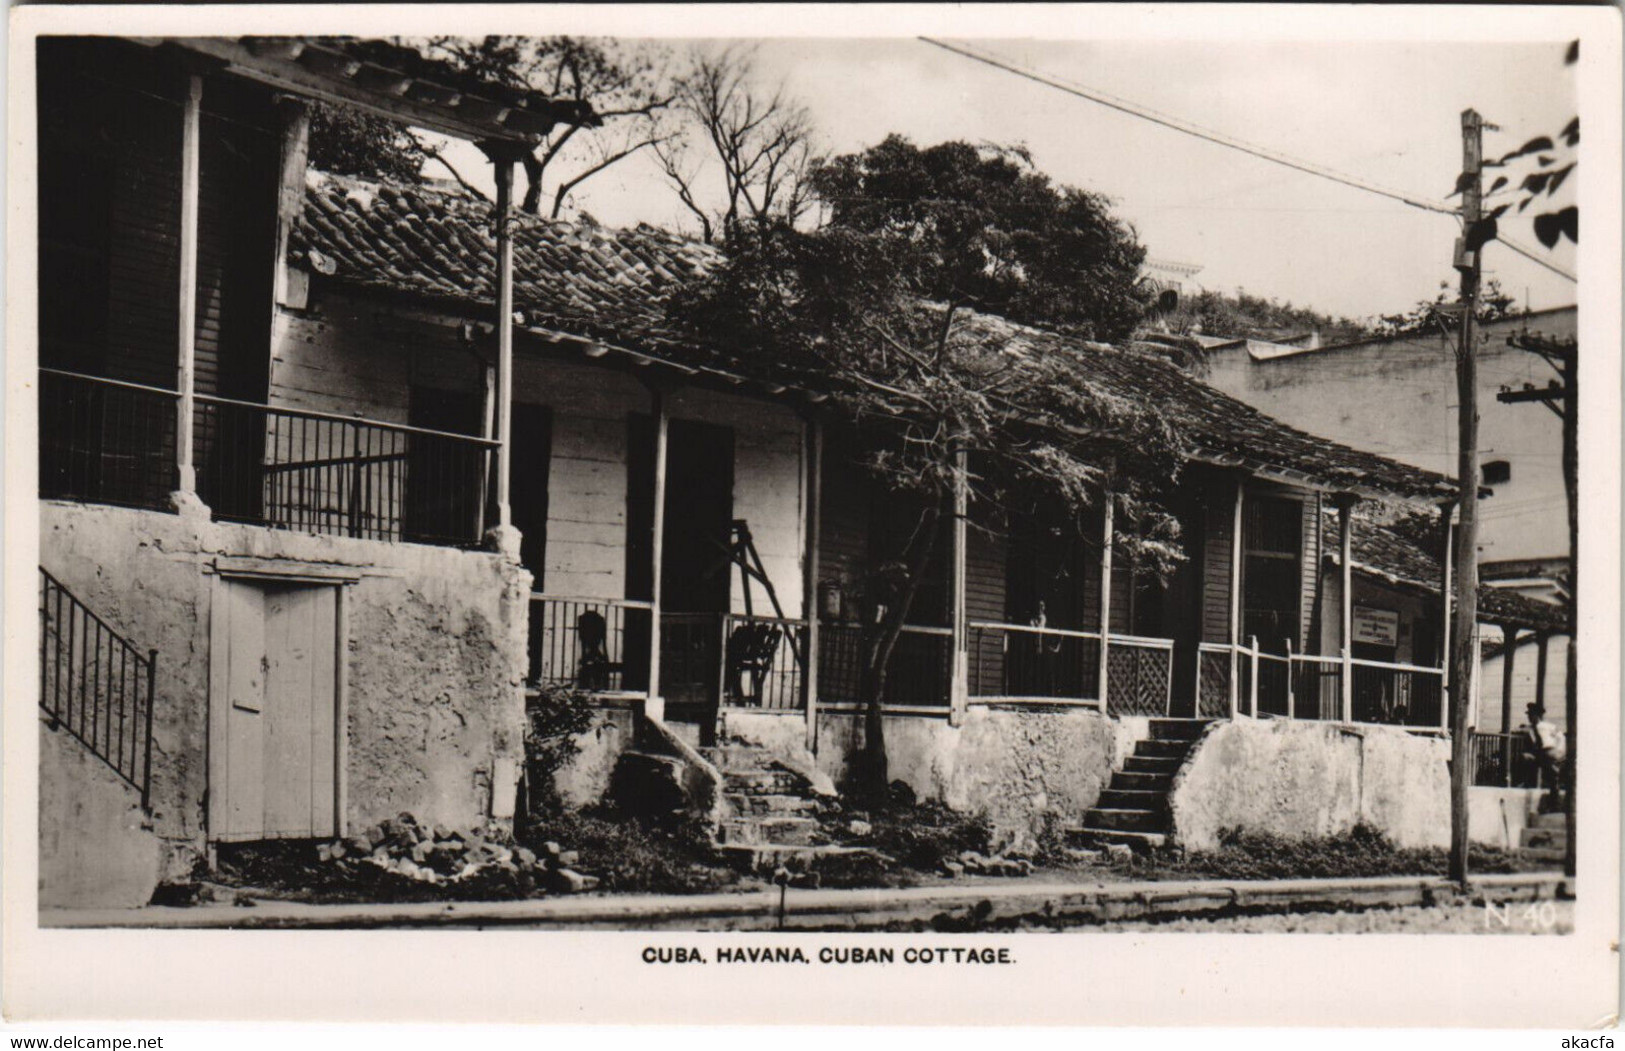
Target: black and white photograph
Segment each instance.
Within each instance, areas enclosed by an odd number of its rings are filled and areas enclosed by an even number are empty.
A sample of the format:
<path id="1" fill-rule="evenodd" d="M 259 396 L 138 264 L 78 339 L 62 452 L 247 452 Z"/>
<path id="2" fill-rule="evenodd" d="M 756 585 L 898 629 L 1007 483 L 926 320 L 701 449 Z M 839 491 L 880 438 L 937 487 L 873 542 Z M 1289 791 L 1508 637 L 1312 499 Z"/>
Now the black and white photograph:
<path id="1" fill-rule="evenodd" d="M 625 1021 L 932 1021 L 1597 1027 L 1618 1016 L 1620 15 L 1616 7 L 932 7 L 494 7 L 12 9 L 5 444 L 7 1017 L 366 1018 L 392 965 L 423 1018 L 464 1018 L 526 976 L 435 972 L 450 950 L 524 963 L 535 985 L 500 1020 L 545 1021 L 605 1002 Z M 193 1000 L 137 962 L 73 970 L 97 946 L 142 945 L 221 997 Z M 1069 967 L 1117 993 L 1037 1003 Z M 335 989 L 333 952 L 387 968 Z M 273 992 L 225 960 L 294 968 Z M 1155 977 L 1203 996 L 1160 1006 Z M 818 1014 L 814 994 L 865 988 Z M 886 1015 L 887 988 L 916 995 Z"/>

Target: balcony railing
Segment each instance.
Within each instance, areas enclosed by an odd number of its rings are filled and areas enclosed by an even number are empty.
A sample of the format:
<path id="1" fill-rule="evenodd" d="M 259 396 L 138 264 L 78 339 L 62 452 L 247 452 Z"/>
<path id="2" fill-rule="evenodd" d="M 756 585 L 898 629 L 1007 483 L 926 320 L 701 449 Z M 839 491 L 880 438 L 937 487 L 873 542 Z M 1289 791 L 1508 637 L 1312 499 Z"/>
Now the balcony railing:
<path id="1" fill-rule="evenodd" d="M 969 696 L 980 699 L 1052 701 L 1098 701 L 1099 632 L 987 622 L 971 622 L 969 626 L 970 679 Z"/>
<path id="2" fill-rule="evenodd" d="M 1111 634 L 1108 639 L 1107 657 L 1108 673 L 1107 707 L 1110 714 L 1162 717 L 1169 715 L 1172 696 L 1173 641 L 1167 639 Z"/>
<path id="3" fill-rule="evenodd" d="M 302 532 L 453 546 L 479 544 L 484 532 L 493 441 L 391 423 L 200 395 L 195 396 L 192 446 L 199 496 L 217 518 Z M 40 369 L 41 496 L 164 510 L 176 485 L 176 392 L 56 370 Z"/>
<path id="4" fill-rule="evenodd" d="M 198 467 L 200 495 L 218 517 L 303 532 L 444 545 L 474 545 L 481 541 L 485 519 L 485 484 L 493 441 L 400 425 L 198 395 L 193 454 Z"/>
<path id="5" fill-rule="evenodd" d="M 805 620 L 715 613 L 667 612 L 660 617 L 660 691 L 669 709 L 726 705 L 786 710 L 802 708 L 803 661 L 807 651 Z M 534 594 L 530 606 L 530 681 L 537 686 L 570 685 L 592 692 L 645 694 L 648 684 L 651 602 Z"/>
<path id="6" fill-rule="evenodd" d="M 65 729 L 141 793 L 142 807 L 150 805 L 153 708 L 157 650 L 141 651 L 86 607 L 55 578 L 41 568 L 41 658 L 40 705 L 53 727 Z"/>
<path id="7" fill-rule="evenodd" d="M 1541 758 L 1534 752 L 1532 740 L 1525 733 L 1486 733 L 1474 731 L 1472 741 L 1474 785 L 1487 787 L 1534 788 L 1550 787 L 1546 782 L 1551 779 L 1543 774 Z"/>
<path id="8" fill-rule="evenodd" d="M 888 665 L 885 698 L 886 707 L 930 709 L 944 711 L 948 710 L 952 657 L 952 630 L 944 627 L 905 625 L 900 631 Z M 865 659 L 863 626 L 849 623 L 824 623 L 820 629 L 819 676 L 819 703 L 856 704 L 863 700 L 862 675 Z"/>
<path id="9" fill-rule="evenodd" d="M 177 424 L 177 395 L 175 391 L 45 368 L 39 369 L 40 487 L 41 497 L 165 510 L 176 487 L 175 435 Z"/>

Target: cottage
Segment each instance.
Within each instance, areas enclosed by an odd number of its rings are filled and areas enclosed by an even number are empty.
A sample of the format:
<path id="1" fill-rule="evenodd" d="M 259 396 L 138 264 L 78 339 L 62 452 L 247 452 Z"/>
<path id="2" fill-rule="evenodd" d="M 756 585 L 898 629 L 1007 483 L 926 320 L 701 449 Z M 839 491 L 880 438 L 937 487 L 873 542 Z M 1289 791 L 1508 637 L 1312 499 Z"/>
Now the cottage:
<path id="1" fill-rule="evenodd" d="M 407 55 L 367 47 L 284 41 L 192 41 L 164 46 L 109 40 L 42 42 L 41 268 L 41 453 L 43 628 L 42 887 L 46 901 L 72 898 L 87 860 L 84 781 L 104 776 L 101 833 L 148 885 L 231 839 L 330 837 L 404 810 L 453 825 L 512 818 L 521 783 L 526 694 L 563 684 L 592 694 L 600 712 L 581 759 L 556 785 L 573 802 L 598 798 L 624 752 L 656 748 L 716 791 L 730 748 L 760 749 L 814 781 L 841 782 L 864 744 L 858 658 L 871 615 L 863 599 L 900 509 L 854 462 L 877 437 L 834 412 L 814 380 L 677 336 L 664 300 L 713 261 L 709 248 L 663 233 L 507 216 L 513 152 L 536 122 L 588 119 L 541 100 L 437 83 Z M 1117 554 L 1112 501 L 1081 523 L 1043 508 L 971 506 L 951 524 L 896 649 L 882 718 L 892 772 L 920 795 L 986 814 L 1013 840 L 1059 819 L 1109 841 L 1202 843 L 1239 824 L 1316 835 L 1371 821 L 1406 843 L 1443 842 L 1447 722 L 1442 610 L 1424 597 L 1395 619 L 1361 605 L 1352 551 L 1361 501 L 1435 509 L 1454 492 L 1448 479 L 1299 432 L 1195 380 L 1156 347 L 1109 348 L 973 314 L 965 325 L 1024 354 L 1063 360 L 1125 401 L 1158 403 L 1179 436 L 1181 484 L 1169 498 L 1186 556 L 1170 579 L 1154 579 Z M 306 172 L 302 107 L 287 92 L 346 101 L 482 142 L 499 167 L 496 209 L 450 192 Z"/>

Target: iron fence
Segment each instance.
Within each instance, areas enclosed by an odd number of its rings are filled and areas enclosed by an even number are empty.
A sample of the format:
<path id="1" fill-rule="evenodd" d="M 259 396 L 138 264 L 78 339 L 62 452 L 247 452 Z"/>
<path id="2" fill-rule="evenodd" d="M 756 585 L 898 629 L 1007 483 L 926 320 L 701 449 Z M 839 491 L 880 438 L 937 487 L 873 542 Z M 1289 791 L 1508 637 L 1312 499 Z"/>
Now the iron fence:
<path id="1" fill-rule="evenodd" d="M 647 681 L 648 631 L 650 603 L 644 602 L 532 594 L 530 603 L 528 680 L 535 686 L 571 686 L 594 692 L 620 692 L 633 690 Z M 644 640 L 641 650 L 629 644 L 629 638 Z"/>
<path id="2" fill-rule="evenodd" d="M 972 657 L 968 695 L 980 698 L 1098 700 L 1099 632 L 973 621 L 969 626 L 969 651 Z"/>
<path id="3" fill-rule="evenodd" d="M 53 729 L 64 728 L 141 793 L 142 807 L 151 805 L 152 729 L 157 650 L 142 652 L 90 610 L 41 567 L 41 663 L 40 704 Z"/>
<path id="4" fill-rule="evenodd" d="M 1536 789 L 1550 787 L 1547 783 L 1551 779 L 1543 774 L 1541 759 L 1528 735 L 1523 733 L 1487 733 L 1474 730 L 1472 734 L 1472 752 L 1474 784 L 1478 786 Z"/>
<path id="5" fill-rule="evenodd" d="M 248 522 L 296 531 L 381 540 L 401 540 L 446 546 L 474 545 L 481 541 L 486 520 L 487 482 L 494 441 L 400 425 L 198 395 L 194 426 L 194 449 L 200 496 L 219 519 Z"/>
<path id="6" fill-rule="evenodd" d="M 41 367 L 39 371 L 39 485 L 41 497 L 166 510 L 176 485 L 177 392 L 169 390 Z"/>
<path id="7" fill-rule="evenodd" d="M 807 654 L 807 625 L 805 620 L 729 613 L 722 618 L 721 641 L 725 658 L 721 688 L 724 704 L 778 710 L 796 710 L 804 707 L 802 686 L 804 662 Z"/>
<path id="8" fill-rule="evenodd" d="M 1350 662 L 1352 670 L 1352 718 L 1354 722 L 1405 726 L 1415 728 L 1443 729 L 1443 677 L 1440 669 L 1396 663 L 1377 662 L 1355 659 Z"/>
<path id="9" fill-rule="evenodd" d="M 952 654 L 952 630 L 945 628 L 905 625 L 900 632 L 888 663 L 885 704 L 890 706 L 946 709 L 950 704 L 949 690 Z M 862 680 L 866 643 L 862 626 L 851 623 L 828 623 L 820 627 L 819 678 L 820 703 L 859 703 L 862 699 Z"/>

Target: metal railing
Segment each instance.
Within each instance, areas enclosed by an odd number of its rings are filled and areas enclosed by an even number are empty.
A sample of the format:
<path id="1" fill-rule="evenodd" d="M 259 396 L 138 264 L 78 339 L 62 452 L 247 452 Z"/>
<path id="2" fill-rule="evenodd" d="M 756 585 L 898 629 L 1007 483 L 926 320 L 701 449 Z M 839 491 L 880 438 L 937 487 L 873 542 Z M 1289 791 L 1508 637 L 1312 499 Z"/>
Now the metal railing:
<path id="1" fill-rule="evenodd" d="M 1100 639 L 1098 632 L 987 622 L 969 623 L 970 678 L 968 695 L 974 698 L 994 698 L 1010 700 L 1098 700 Z"/>
<path id="2" fill-rule="evenodd" d="M 933 708 L 945 710 L 951 705 L 949 696 L 952 655 L 952 630 L 948 628 L 906 625 L 901 629 L 888 665 L 885 703 L 887 707 Z M 852 704 L 861 702 L 865 640 L 862 626 L 854 623 L 825 623 L 820 627 L 819 678 L 819 703 Z"/>
<path id="3" fill-rule="evenodd" d="M 528 681 L 537 686 L 571 686 L 595 692 L 640 692 L 647 682 L 648 643 L 651 603 L 645 602 L 534 594 L 530 597 Z"/>
<path id="4" fill-rule="evenodd" d="M 1474 730 L 1472 734 L 1473 783 L 1479 787 L 1544 788 L 1548 779 L 1543 776 L 1541 760 L 1532 749 L 1532 741 L 1525 733 L 1487 733 Z"/>
<path id="5" fill-rule="evenodd" d="M 1167 716 L 1171 709 L 1174 642 L 1168 639 L 1114 634 L 1108 635 L 1107 658 L 1107 710 L 1111 715 Z"/>
<path id="6" fill-rule="evenodd" d="M 473 545 L 481 541 L 485 525 L 486 485 L 494 441 L 390 423 L 197 395 L 194 429 L 194 459 L 198 466 L 199 495 L 219 519 L 248 522 L 296 531 L 381 540 L 401 540 L 446 546 Z"/>
<path id="7" fill-rule="evenodd" d="M 195 398 L 191 443 L 199 496 L 217 518 L 304 532 L 451 546 L 476 545 L 483 539 L 493 440 L 396 424 L 198 394 Z M 176 486 L 177 393 L 171 390 L 48 368 L 40 368 L 40 496 L 166 510 Z"/>
<path id="8" fill-rule="evenodd" d="M 1352 718 L 1353 722 L 1436 729 L 1444 729 L 1444 702 L 1443 677 L 1441 669 L 1407 664 L 1352 659 Z"/>
<path id="9" fill-rule="evenodd" d="M 167 510 L 170 494 L 176 487 L 175 441 L 178 394 L 174 391 L 42 367 L 39 371 L 39 488 L 41 497 Z"/>
<path id="10" fill-rule="evenodd" d="M 157 650 L 142 652 L 93 613 L 41 567 L 41 661 L 40 704 L 53 729 L 64 728 L 141 793 L 142 808 L 150 807 L 153 711 Z"/>
<path id="11" fill-rule="evenodd" d="M 728 614 L 722 617 L 720 640 L 725 658 L 719 692 L 723 704 L 777 710 L 798 710 L 804 707 L 802 685 L 804 661 L 807 654 L 807 622 L 801 619 L 739 614 Z"/>

